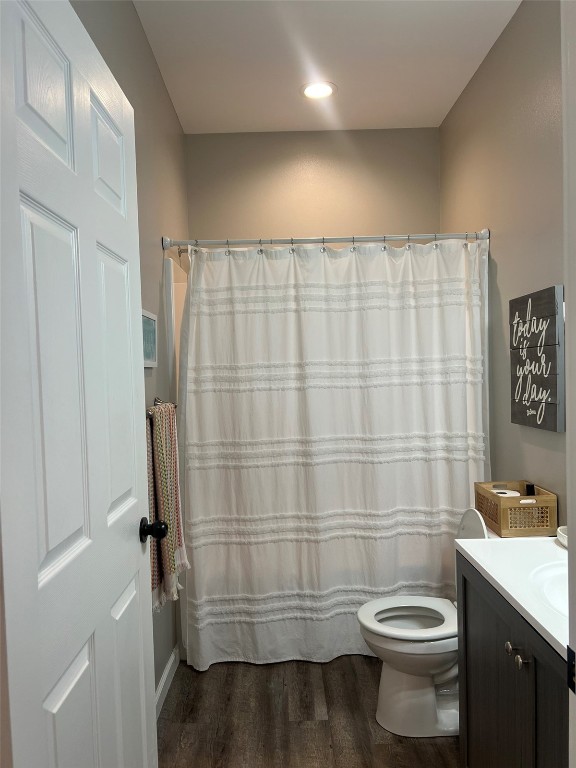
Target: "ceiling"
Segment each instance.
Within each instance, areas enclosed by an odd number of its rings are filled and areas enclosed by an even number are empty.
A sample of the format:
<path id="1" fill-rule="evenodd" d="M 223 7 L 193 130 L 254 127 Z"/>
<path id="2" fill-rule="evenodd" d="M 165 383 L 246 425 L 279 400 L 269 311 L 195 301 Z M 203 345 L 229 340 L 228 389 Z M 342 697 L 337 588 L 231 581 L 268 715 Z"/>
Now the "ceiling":
<path id="1" fill-rule="evenodd" d="M 438 127 L 518 7 L 520 0 L 278 0 L 138 0 L 134 3 L 185 133 L 206 133 Z M 311 101 L 300 94 L 302 84 L 316 80 L 328 80 L 339 86 L 336 95 L 324 101 Z"/>

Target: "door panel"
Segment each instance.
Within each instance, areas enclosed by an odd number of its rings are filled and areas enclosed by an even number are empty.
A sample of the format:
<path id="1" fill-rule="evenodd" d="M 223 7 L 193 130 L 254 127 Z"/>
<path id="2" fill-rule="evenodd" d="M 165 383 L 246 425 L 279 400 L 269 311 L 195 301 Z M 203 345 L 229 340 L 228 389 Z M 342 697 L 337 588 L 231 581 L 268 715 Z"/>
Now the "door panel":
<path id="1" fill-rule="evenodd" d="M 123 214 L 125 210 L 124 159 L 123 137 L 119 129 L 93 92 L 90 93 L 91 107 L 92 141 L 94 183 L 95 190 L 118 211 Z"/>
<path id="2" fill-rule="evenodd" d="M 114 675 L 117 713 L 120 741 L 120 753 L 122 757 L 122 765 L 126 768 L 138 768 L 142 763 L 143 726 L 142 709 L 134 708 L 131 691 L 142 689 L 142 659 L 140 654 L 133 653 L 133 639 L 139 635 L 139 620 L 140 608 L 137 582 L 133 580 L 124 591 L 111 610 L 111 616 L 113 623 L 114 645 Z"/>
<path id="3" fill-rule="evenodd" d="M 19 118 L 33 131 L 39 140 L 69 166 L 73 165 L 71 138 L 72 134 L 70 63 L 57 44 L 40 20 L 23 16 L 18 26 L 15 69 L 16 103 Z"/>
<path id="4" fill-rule="evenodd" d="M 99 765 L 97 742 L 97 722 L 95 700 L 96 688 L 95 684 L 93 644 L 91 638 L 64 673 L 43 703 L 46 716 L 50 757 L 53 765 L 59 768 L 78 766 L 94 768 Z"/>
<path id="5" fill-rule="evenodd" d="M 37 446 L 36 472 L 39 491 L 38 505 L 39 583 L 62 566 L 70 555 L 89 540 L 89 525 L 87 503 L 87 472 L 80 317 L 78 255 L 76 229 L 47 211 L 23 199 L 21 206 L 23 255 L 28 276 L 27 297 L 33 334 L 32 345 L 38 352 L 34 364 L 34 378 L 37 383 L 36 431 L 42 437 Z M 64 413 L 68 415 L 66 429 L 62 428 L 61 420 Z M 51 343 L 53 339 L 59 339 L 57 346 Z"/>
<path id="6" fill-rule="evenodd" d="M 2 455 L 3 498 L 1 520 L 11 725 L 15 768 L 155 768 L 156 756 L 149 553 L 138 537 L 138 520 L 147 513 L 142 342 L 133 112 L 68 2 L 1 2 L 2 18 Z"/>
<path id="7" fill-rule="evenodd" d="M 130 448 L 134 440 L 134 429 L 131 402 L 132 385 L 131 374 L 129 269 L 125 259 L 98 244 L 100 271 L 101 300 L 103 311 L 106 386 L 108 478 L 109 488 L 108 521 L 109 525 L 136 500 L 133 496 L 134 482 L 134 456 Z"/>

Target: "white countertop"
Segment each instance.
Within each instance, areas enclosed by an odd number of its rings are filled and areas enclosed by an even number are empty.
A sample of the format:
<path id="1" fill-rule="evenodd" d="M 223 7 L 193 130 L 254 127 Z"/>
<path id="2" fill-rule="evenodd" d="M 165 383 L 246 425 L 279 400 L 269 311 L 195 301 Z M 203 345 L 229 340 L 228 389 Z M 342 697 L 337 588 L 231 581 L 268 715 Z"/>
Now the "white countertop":
<path id="1" fill-rule="evenodd" d="M 568 617 L 551 605 L 542 594 L 531 577 L 535 569 L 548 564 L 567 565 L 568 553 L 558 542 L 556 538 L 545 537 L 529 538 L 468 539 L 456 540 L 456 548 L 487 580 L 544 638 L 565 660 L 567 656 L 568 632 Z"/>

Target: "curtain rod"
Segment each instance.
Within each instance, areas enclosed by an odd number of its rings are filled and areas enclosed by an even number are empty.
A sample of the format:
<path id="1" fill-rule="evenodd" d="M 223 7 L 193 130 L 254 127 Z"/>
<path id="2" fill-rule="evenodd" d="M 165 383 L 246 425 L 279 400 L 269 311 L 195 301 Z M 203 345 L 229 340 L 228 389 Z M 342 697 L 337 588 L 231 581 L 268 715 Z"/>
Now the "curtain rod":
<path id="1" fill-rule="evenodd" d="M 484 240 L 489 239 L 490 234 L 487 228 L 479 232 L 388 235 L 335 237 L 290 238 L 218 240 L 176 240 L 166 237 L 162 237 L 162 247 L 164 251 L 174 247 L 185 247 L 189 246 L 198 248 L 231 247 L 254 245 L 262 246 L 288 245 L 290 246 L 307 244 L 322 245 L 337 243 L 362 243 L 375 242 L 433 240 L 456 239 L 467 239 Z"/>

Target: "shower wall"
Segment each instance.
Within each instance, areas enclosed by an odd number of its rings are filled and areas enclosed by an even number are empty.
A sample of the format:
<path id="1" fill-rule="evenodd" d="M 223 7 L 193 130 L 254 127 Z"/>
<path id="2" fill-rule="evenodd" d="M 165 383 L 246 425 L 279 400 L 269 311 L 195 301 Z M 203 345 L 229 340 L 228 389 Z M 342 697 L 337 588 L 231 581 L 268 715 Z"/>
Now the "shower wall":
<path id="1" fill-rule="evenodd" d="M 450 112 L 441 127 L 442 228 L 449 231 L 453 227 L 463 229 L 487 226 L 491 227 L 490 299 L 490 379 L 492 467 L 494 479 L 524 478 L 558 492 L 560 521 L 566 523 L 565 435 L 512 424 L 510 420 L 510 396 L 508 300 L 551 285 L 564 283 L 563 252 L 563 186 L 560 3 L 553 0 L 532 0 L 522 4 Z"/>
<path id="2" fill-rule="evenodd" d="M 186 294 L 188 273 L 172 257 L 166 257 L 164 261 L 164 298 L 166 329 L 167 357 L 167 367 L 169 382 L 170 400 L 176 403 L 178 399 L 178 381 L 180 350 L 180 335 Z M 185 266 L 189 268 L 188 256 L 184 254 Z"/>
<path id="3" fill-rule="evenodd" d="M 191 237 L 208 239 L 331 236 L 438 231 L 440 215 L 439 176 L 439 131 L 435 128 L 419 129 L 189 135 L 185 139 L 189 189 L 189 227 Z"/>

